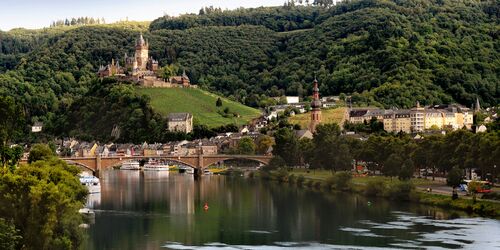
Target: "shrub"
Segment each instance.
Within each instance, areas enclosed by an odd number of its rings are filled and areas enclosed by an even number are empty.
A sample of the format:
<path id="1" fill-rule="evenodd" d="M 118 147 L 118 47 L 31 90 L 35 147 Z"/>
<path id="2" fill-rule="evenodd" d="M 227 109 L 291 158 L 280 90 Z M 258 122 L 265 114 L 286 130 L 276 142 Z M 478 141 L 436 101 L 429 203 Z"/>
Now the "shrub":
<path id="1" fill-rule="evenodd" d="M 481 198 L 484 199 L 496 200 L 500 200 L 500 193 L 491 192 L 493 193 L 489 193 L 483 194 Z"/>
<path id="2" fill-rule="evenodd" d="M 259 171 L 260 178 L 264 180 L 269 180 L 271 179 L 271 175 L 269 171 Z"/>
<path id="3" fill-rule="evenodd" d="M 255 177 L 255 173 L 254 172 L 250 172 L 248 175 L 249 178 L 252 179 Z"/>
<path id="4" fill-rule="evenodd" d="M 408 201 L 415 197 L 416 194 L 414 185 L 409 181 L 392 181 L 388 186 L 386 190 L 386 195 L 391 199 L 401 201 Z"/>
<path id="5" fill-rule="evenodd" d="M 386 189 L 384 180 L 379 179 L 373 179 L 368 181 L 365 187 L 364 193 L 368 196 L 383 196 Z"/>
<path id="6" fill-rule="evenodd" d="M 280 182 L 287 182 L 288 180 L 288 171 L 285 169 L 281 169 L 277 171 L 275 175 L 277 180 Z"/>
<path id="7" fill-rule="evenodd" d="M 305 180 L 305 177 L 303 175 L 299 175 L 297 178 L 296 183 L 297 185 L 302 186 Z"/>
<path id="8" fill-rule="evenodd" d="M 327 185 L 330 187 L 340 191 L 350 190 L 352 186 L 352 176 L 350 172 L 345 171 L 341 171 L 336 173 L 331 177 L 327 179 Z"/>
<path id="9" fill-rule="evenodd" d="M 288 177 L 288 182 L 291 183 L 295 183 L 297 179 L 297 178 L 294 174 L 290 174 Z"/>
<path id="10" fill-rule="evenodd" d="M 322 183 L 321 181 L 315 181 L 313 185 L 315 187 L 313 188 L 320 189 L 321 189 Z"/>
<path id="11" fill-rule="evenodd" d="M 313 185 L 313 180 L 309 180 L 311 179 L 307 180 L 306 180 L 304 184 L 308 187 L 312 187 Z"/>

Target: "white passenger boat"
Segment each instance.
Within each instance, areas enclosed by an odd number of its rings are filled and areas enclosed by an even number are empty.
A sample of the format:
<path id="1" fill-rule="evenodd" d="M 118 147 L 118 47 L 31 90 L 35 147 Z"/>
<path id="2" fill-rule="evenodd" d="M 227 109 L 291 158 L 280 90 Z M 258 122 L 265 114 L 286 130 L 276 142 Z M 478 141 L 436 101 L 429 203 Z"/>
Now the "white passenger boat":
<path id="1" fill-rule="evenodd" d="M 140 163 L 136 161 L 131 161 L 123 163 L 121 167 L 119 168 L 122 170 L 140 170 Z"/>
<path id="2" fill-rule="evenodd" d="M 90 174 L 84 172 L 84 173 L 79 174 L 79 179 L 81 184 L 87 187 L 88 190 L 90 194 L 95 193 L 100 193 L 101 191 L 101 187 L 100 182 L 98 178 Z"/>
<path id="3" fill-rule="evenodd" d="M 154 161 L 150 160 L 149 162 L 144 165 L 143 170 L 146 171 L 169 171 L 169 166 L 170 165 L 166 164 L 156 161 Z"/>
<path id="4" fill-rule="evenodd" d="M 193 168 L 186 166 L 181 166 L 177 169 L 179 169 L 179 173 L 194 174 L 194 168 Z"/>

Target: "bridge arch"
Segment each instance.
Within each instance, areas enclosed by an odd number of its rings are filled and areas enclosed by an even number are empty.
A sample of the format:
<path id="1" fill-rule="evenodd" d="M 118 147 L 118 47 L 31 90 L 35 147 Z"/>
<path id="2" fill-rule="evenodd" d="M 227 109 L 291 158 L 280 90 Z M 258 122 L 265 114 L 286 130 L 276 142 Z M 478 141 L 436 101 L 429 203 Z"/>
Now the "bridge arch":
<path id="1" fill-rule="evenodd" d="M 260 163 L 266 165 L 270 164 L 269 163 L 269 160 L 266 158 L 253 157 L 249 156 L 248 157 L 244 156 L 237 156 L 239 155 L 231 156 L 229 154 L 229 156 L 213 158 L 208 158 L 210 157 L 204 158 L 203 166 L 201 167 L 205 168 L 209 167 L 209 166 L 222 161 L 231 160 L 247 160 Z"/>
<path id="2" fill-rule="evenodd" d="M 94 174 L 95 174 L 95 170 L 92 168 L 82 163 L 76 161 L 70 160 L 65 160 L 65 161 L 67 164 L 77 166 L 85 169 L 90 171 Z"/>
<path id="3" fill-rule="evenodd" d="M 137 157 L 129 158 L 125 157 L 108 165 L 109 164 L 103 164 L 103 167 L 107 169 L 119 166 L 126 162 L 131 161 L 136 161 L 152 159 L 161 159 L 169 161 L 175 162 L 186 165 L 193 168 L 196 168 L 196 166 L 194 166 L 190 163 L 176 158 L 164 157 L 158 156 L 160 157 L 148 156 L 140 156 L 142 157 Z"/>

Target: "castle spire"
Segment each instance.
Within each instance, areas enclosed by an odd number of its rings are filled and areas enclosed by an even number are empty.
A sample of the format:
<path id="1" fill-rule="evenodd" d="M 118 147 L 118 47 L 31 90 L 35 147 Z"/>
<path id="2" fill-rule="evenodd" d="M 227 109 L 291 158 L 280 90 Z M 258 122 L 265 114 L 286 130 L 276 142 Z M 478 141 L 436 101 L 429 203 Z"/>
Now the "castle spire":
<path id="1" fill-rule="evenodd" d="M 309 130 L 314 133 L 316 131 L 316 127 L 320 122 L 321 124 L 321 106 L 322 106 L 319 95 L 319 91 L 318 82 L 315 76 L 315 79 L 313 83 L 313 99 L 311 103 L 311 109 L 312 107 L 311 116 L 311 121 L 309 126 Z"/>
<path id="2" fill-rule="evenodd" d="M 474 111 L 476 112 L 480 111 L 481 107 L 480 109 L 480 104 L 478 96 L 476 99 L 476 104 L 474 106 Z"/>
<path id="3" fill-rule="evenodd" d="M 142 33 L 141 31 L 139 38 L 137 42 L 137 46 L 138 45 L 142 46 L 145 45 L 145 41 Z"/>

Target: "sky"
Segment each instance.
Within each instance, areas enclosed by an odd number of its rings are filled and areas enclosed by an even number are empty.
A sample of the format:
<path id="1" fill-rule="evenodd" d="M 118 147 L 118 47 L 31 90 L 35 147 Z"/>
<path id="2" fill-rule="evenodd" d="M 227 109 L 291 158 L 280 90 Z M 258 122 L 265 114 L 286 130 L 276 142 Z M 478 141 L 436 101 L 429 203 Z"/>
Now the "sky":
<path id="1" fill-rule="evenodd" d="M 7 31 L 11 29 L 20 27 L 32 29 L 39 28 L 48 27 L 52 21 L 68 18 L 85 16 L 97 18 L 105 18 L 106 22 L 109 23 L 121 20 L 150 21 L 166 14 L 173 16 L 186 13 L 197 13 L 201 7 L 209 6 L 220 7 L 224 9 L 234 9 L 240 7 L 249 7 L 272 6 L 282 5 L 285 0 L 81 0 L 77 1 L 73 0 L 0 0 L 0 30 Z"/>

